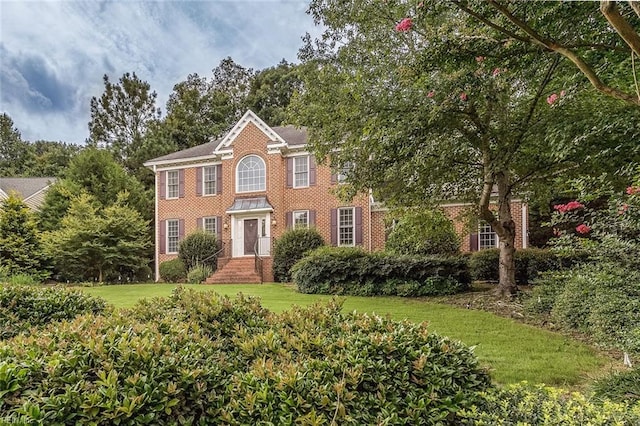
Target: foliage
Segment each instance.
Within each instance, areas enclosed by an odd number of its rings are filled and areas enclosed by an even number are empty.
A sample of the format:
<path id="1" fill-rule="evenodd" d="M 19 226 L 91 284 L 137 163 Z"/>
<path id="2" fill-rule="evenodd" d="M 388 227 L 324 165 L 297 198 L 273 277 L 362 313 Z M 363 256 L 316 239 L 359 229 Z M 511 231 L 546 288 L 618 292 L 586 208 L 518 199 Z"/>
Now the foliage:
<path id="1" fill-rule="evenodd" d="M 40 229 L 50 231 L 58 229 L 63 218 L 67 213 L 72 199 L 86 193 L 92 196 L 98 202 L 100 207 L 105 208 L 114 204 L 118 199 L 119 194 L 126 192 L 128 197 L 126 202 L 146 220 L 151 220 L 153 216 L 153 208 L 152 197 L 136 179 L 128 174 L 121 166 L 117 164 L 112 155 L 108 151 L 89 148 L 85 148 L 71 160 L 68 168 L 64 171 L 62 178 L 49 188 L 39 214 L 39 223 Z"/>
<path id="2" fill-rule="evenodd" d="M 592 387 L 595 396 L 600 399 L 609 399 L 617 401 L 621 401 L 626 400 L 640 403 L 640 367 L 636 366 L 635 368 L 618 372 L 606 377 L 596 380 Z"/>
<path id="3" fill-rule="evenodd" d="M 393 217 L 396 221 L 385 244 L 385 249 L 391 253 L 401 255 L 423 256 L 434 255 L 453 255 L 459 253 L 460 247 L 460 239 L 456 232 L 452 221 L 448 219 L 442 211 L 436 210 L 421 210 L 419 211 L 409 211 Z"/>
<path id="4" fill-rule="evenodd" d="M 305 256 L 306 253 L 325 244 L 324 240 L 317 230 L 313 228 L 297 228 L 288 230 L 279 238 L 274 242 L 273 255 L 273 271 L 275 282 L 287 282 L 291 281 L 291 269 L 295 263 Z"/>
<path id="5" fill-rule="evenodd" d="M 10 194 L 8 198 L 0 202 L 0 265 L 7 269 L 7 274 L 14 275 L 23 273 L 35 275 L 43 279 L 48 275 L 45 270 L 46 262 L 45 255 L 42 248 L 34 216 L 21 199 L 14 194 Z"/>
<path id="6" fill-rule="evenodd" d="M 42 279 L 41 275 L 34 275 L 21 273 L 11 275 L 4 281 L 0 277 L 0 282 L 4 282 L 10 285 L 27 286 L 32 286 L 41 283 L 41 279 Z"/>
<path id="7" fill-rule="evenodd" d="M 579 253 L 575 253 L 570 256 L 567 254 L 561 254 L 548 249 L 528 248 L 517 251 L 515 257 L 515 270 L 516 281 L 520 284 L 526 285 L 534 283 L 542 273 L 550 271 L 556 271 L 573 266 L 583 260 Z M 471 275 L 474 280 L 491 281 L 498 281 L 499 249 L 487 249 L 475 252 L 470 255 L 469 264 Z"/>
<path id="8" fill-rule="evenodd" d="M 565 425 L 569 426 L 594 425 L 631 425 L 640 423 L 640 403 L 634 403 L 614 402 L 607 400 L 600 402 L 590 400 L 587 396 L 576 392 L 570 393 L 562 390 L 541 385 L 534 386 L 524 383 L 516 385 L 512 385 L 502 389 L 492 389 L 481 394 L 482 403 L 469 410 L 464 410 L 459 414 L 463 419 L 460 424 L 483 426 L 532 425 Z"/>
<path id="9" fill-rule="evenodd" d="M 422 296 L 452 294 L 466 290 L 471 282 L 466 262 L 463 257 L 421 257 L 399 256 L 386 253 L 367 253 L 358 248 L 338 247 L 324 247 L 315 250 L 297 263 L 292 270 L 293 281 L 302 293 L 335 294 L 347 294 L 367 296 L 378 295 Z"/>
<path id="10" fill-rule="evenodd" d="M 179 243 L 178 256 L 182 261 L 188 271 L 199 265 L 203 264 L 211 268 L 212 271 L 215 271 L 217 267 L 217 256 L 215 256 L 218 250 L 217 240 L 215 235 L 204 231 L 197 231 L 187 236 Z"/>
<path id="11" fill-rule="evenodd" d="M 171 260 L 162 262 L 159 266 L 159 273 L 162 280 L 166 282 L 180 282 L 187 278 L 187 271 L 185 266 L 183 262 L 180 258 L 176 258 Z"/>
<path id="12" fill-rule="evenodd" d="M 132 161 L 139 158 L 135 155 L 140 149 L 144 135 L 149 125 L 160 118 L 160 111 L 155 105 L 157 95 L 155 91 L 151 91 L 149 83 L 139 79 L 135 73 L 124 73 L 117 83 L 111 83 L 107 74 L 103 76 L 104 91 L 100 98 L 92 97 L 91 102 L 91 120 L 89 124 L 90 136 L 88 142 L 89 146 L 103 148 L 112 153 L 115 160 L 131 173 L 143 165 L 140 161 Z"/>
<path id="13" fill-rule="evenodd" d="M 106 303 L 103 299 L 91 296 L 79 291 L 60 288 L 44 288 L 7 285 L 9 286 L 0 286 L 0 339 L 7 339 L 20 333 L 27 332 L 32 327 L 41 327 L 53 321 L 68 320 L 85 313 L 102 313 L 106 307 Z M 1 396 L 4 389 L 0 389 Z"/>
<path id="14" fill-rule="evenodd" d="M 123 277 L 133 278 L 139 270 L 145 267 L 149 245 L 148 224 L 140 215 L 127 205 L 128 193 L 118 194 L 115 204 L 100 210 L 93 196 L 85 194 L 73 199 L 68 212 L 61 222 L 59 229 L 51 231 L 44 232 L 42 238 L 45 251 L 51 259 L 60 278 L 70 280 L 96 280 L 100 282 L 104 280 L 116 280 L 121 281 Z"/>
<path id="15" fill-rule="evenodd" d="M 302 82 L 299 75 L 298 66 L 287 62 L 283 59 L 277 66 L 267 68 L 257 72 L 251 82 L 249 91 L 246 102 L 248 107 L 270 126 L 275 126 L 287 124 L 287 120 L 286 109 L 290 103 L 292 95 L 302 87 Z"/>
<path id="16" fill-rule="evenodd" d="M 299 423 L 360 425 L 365 424 L 440 424 L 454 421 L 459 410 L 472 407 L 477 392 L 488 388 L 489 380 L 470 350 L 459 343 L 427 331 L 426 326 L 355 313 L 343 314 L 337 304 L 299 308 L 280 314 L 270 314 L 254 300 L 241 297 L 233 301 L 210 293 L 201 294 L 178 290 L 171 299 L 146 300 L 132 310 L 107 317 L 83 316 L 71 322 L 48 328 L 37 336 L 20 337 L 0 347 L 3 380 L 0 385 L 4 398 L 0 404 L 0 417 L 5 421 L 68 423 L 172 424 L 178 420 L 188 424 L 290 424 Z"/>
<path id="17" fill-rule="evenodd" d="M 18 176 L 22 174 L 26 165 L 25 153 L 27 144 L 23 142 L 19 130 L 14 125 L 13 121 L 7 113 L 0 114 L 0 176 L 6 177 L 11 176 Z"/>
<path id="18" fill-rule="evenodd" d="M 211 266 L 207 265 L 198 264 L 198 265 L 192 267 L 189 271 L 187 275 L 187 282 L 193 284 L 199 284 L 205 281 L 208 277 L 212 275 L 214 271 Z"/>
<path id="19" fill-rule="evenodd" d="M 514 244 L 516 232 L 509 202 L 518 194 L 530 193 L 551 183 L 554 175 L 592 171 L 591 166 L 607 163 L 602 158 L 615 158 L 617 162 L 640 157 L 639 147 L 628 138 L 639 136 L 638 119 L 639 110 L 610 99 L 596 97 L 586 89 L 583 79 L 567 62 L 521 43 L 504 43 L 504 37 L 493 37 L 494 29 L 482 25 L 460 12 L 455 2 L 380 2 L 373 0 L 356 0 L 347 9 L 342 2 L 333 0 L 313 0 L 308 10 L 324 29 L 322 36 L 312 41 L 309 37 L 302 51 L 304 88 L 292 102 L 291 110 L 295 123 L 309 127 L 311 148 L 319 159 L 330 155 L 335 168 L 349 162 L 357 165 L 348 178 L 350 194 L 375 188 L 377 199 L 391 206 L 426 206 L 456 200 L 472 202 L 476 216 L 490 224 L 499 236 L 503 253 L 498 290 L 503 294 L 515 292 Z M 415 15 L 415 24 L 407 26 L 404 18 Z M 495 212 L 489 207 L 493 197 L 499 208 Z M 335 148 L 335 141 L 341 141 L 339 153 Z"/>

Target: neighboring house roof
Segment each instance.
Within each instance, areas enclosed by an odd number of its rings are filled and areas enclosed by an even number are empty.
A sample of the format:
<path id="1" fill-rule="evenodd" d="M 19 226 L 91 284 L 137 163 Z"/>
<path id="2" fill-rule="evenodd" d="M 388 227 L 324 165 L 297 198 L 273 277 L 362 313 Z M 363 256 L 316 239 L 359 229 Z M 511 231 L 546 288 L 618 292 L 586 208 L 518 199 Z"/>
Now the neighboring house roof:
<path id="1" fill-rule="evenodd" d="M 293 125 L 269 127 L 258 117 L 253 112 L 249 110 L 235 126 L 222 138 L 197 146 L 152 159 L 144 163 L 146 167 L 165 163 L 212 159 L 228 152 L 238 134 L 250 123 L 252 123 L 267 135 L 273 142 L 269 147 L 280 148 L 284 147 L 299 148 L 307 144 L 307 129 L 294 127 Z"/>
<path id="2" fill-rule="evenodd" d="M 12 193 L 16 193 L 24 201 L 27 206 L 33 210 L 38 210 L 43 201 L 48 187 L 56 181 L 56 177 L 39 177 L 35 178 L 0 178 L 0 199 L 6 199 Z"/>

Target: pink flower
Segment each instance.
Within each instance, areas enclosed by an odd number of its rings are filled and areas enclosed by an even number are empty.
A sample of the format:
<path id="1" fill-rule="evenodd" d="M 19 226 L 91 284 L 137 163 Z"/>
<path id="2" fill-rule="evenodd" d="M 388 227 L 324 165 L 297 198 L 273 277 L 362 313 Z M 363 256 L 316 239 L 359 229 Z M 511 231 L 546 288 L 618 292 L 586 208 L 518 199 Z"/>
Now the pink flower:
<path id="1" fill-rule="evenodd" d="M 577 201 L 570 201 L 569 203 L 565 204 L 559 204 L 554 206 L 554 209 L 562 213 L 564 213 L 586 207 L 583 204 Z"/>
<path id="2" fill-rule="evenodd" d="M 396 25 L 395 30 L 401 32 L 405 32 L 409 31 L 412 27 L 413 23 L 411 18 L 404 18 Z"/>
<path id="3" fill-rule="evenodd" d="M 495 68 L 492 73 L 493 77 L 494 77 L 498 76 L 501 72 L 502 71 L 498 68 Z"/>
<path id="4" fill-rule="evenodd" d="M 432 90 L 428 92 L 426 96 L 429 98 L 433 98 L 435 94 L 436 93 Z"/>
<path id="5" fill-rule="evenodd" d="M 626 190 L 626 194 L 630 195 L 639 194 L 640 194 L 640 186 L 636 187 L 632 186 L 629 186 Z"/>
<path id="6" fill-rule="evenodd" d="M 629 207 L 628 204 L 622 204 L 618 210 L 618 214 L 621 215 L 622 215 L 627 211 Z"/>
<path id="7" fill-rule="evenodd" d="M 557 237 L 561 235 L 562 235 L 561 231 L 557 228 L 553 228 L 553 235 Z"/>
<path id="8" fill-rule="evenodd" d="M 564 90 L 563 89 L 560 93 L 560 97 L 564 97 L 566 95 L 566 91 Z"/>
<path id="9" fill-rule="evenodd" d="M 483 62 L 485 59 L 485 57 L 483 56 L 478 56 L 474 59 L 478 62 Z"/>
<path id="10" fill-rule="evenodd" d="M 576 227 L 576 231 L 581 234 L 586 234 L 590 232 L 591 230 L 591 228 L 585 224 L 581 224 Z"/>
<path id="11" fill-rule="evenodd" d="M 551 105 L 558 99 L 558 95 L 554 93 L 547 98 L 547 102 L 550 106 Z"/>
<path id="12" fill-rule="evenodd" d="M 463 91 L 460 95 L 460 100 L 465 101 L 467 101 L 468 97 L 466 93 L 464 92 Z"/>

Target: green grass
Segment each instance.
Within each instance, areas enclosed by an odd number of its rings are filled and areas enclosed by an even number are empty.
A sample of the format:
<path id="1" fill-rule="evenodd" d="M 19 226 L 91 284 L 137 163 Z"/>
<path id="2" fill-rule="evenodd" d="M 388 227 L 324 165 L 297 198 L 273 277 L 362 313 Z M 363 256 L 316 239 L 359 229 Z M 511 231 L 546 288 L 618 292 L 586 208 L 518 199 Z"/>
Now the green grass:
<path id="1" fill-rule="evenodd" d="M 469 346 L 475 346 L 475 352 L 483 364 L 489 368 L 495 381 L 502 384 L 525 381 L 563 387 L 580 388 L 591 381 L 611 361 L 588 346 L 565 336 L 523 324 L 482 311 L 464 309 L 417 299 L 394 297 L 359 297 L 349 296 L 344 298 L 343 310 L 373 313 L 389 316 L 398 320 L 406 319 L 415 322 L 426 321 L 432 331 L 460 340 Z M 183 285 L 201 291 L 211 291 L 232 296 L 240 292 L 248 295 L 260 297 L 264 307 L 279 313 L 294 305 L 305 306 L 321 301 L 331 300 L 331 296 L 301 294 L 288 286 L 277 284 L 249 285 L 219 285 L 213 286 Z M 88 293 L 105 298 L 110 303 L 117 307 L 132 307 L 139 299 L 170 295 L 176 285 L 164 284 L 140 284 L 80 288 Z"/>

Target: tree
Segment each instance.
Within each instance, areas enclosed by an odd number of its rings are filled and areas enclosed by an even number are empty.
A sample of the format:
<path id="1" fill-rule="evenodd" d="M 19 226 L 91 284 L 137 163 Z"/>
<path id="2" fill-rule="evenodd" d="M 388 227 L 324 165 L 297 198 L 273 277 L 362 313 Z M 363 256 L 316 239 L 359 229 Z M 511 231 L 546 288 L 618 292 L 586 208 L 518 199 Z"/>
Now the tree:
<path id="1" fill-rule="evenodd" d="M 100 209 L 100 204 L 91 195 L 84 193 L 72 199 L 68 212 L 62 220 L 58 229 L 43 233 L 43 243 L 47 254 L 51 258 L 57 273 L 63 278 L 75 280 L 81 279 L 88 280 L 97 279 L 100 283 L 106 279 L 116 279 L 123 276 L 133 276 L 137 271 L 145 266 L 149 247 L 148 224 L 140 214 L 126 205 L 127 193 L 121 193 L 114 204 L 104 209 Z"/>
<path id="2" fill-rule="evenodd" d="M 33 157 L 30 162 L 28 169 L 25 174 L 34 177 L 57 176 L 61 174 L 68 166 L 72 158 L 82 150 L 80 146 L 60 141 L 59 142 L 51 141 L 39 140 L 29 144 L 33 153 Z"/>
<path id="3" fill-rule="evenodd" d="M 91 195 L 101 208 L 109 207 L 115 203 L 120 193 L 127 192 L 129 205 L 147 220 L 151 220 L 153 213 L 152 195 L 133 177 L 127 174 L 123 167 L 116 163 L 111 153 L 93 148 L 86 148 L 73 158 L 59 180 L 49 188 L 39 214 L 39 221 L 41 230 L 54 230 L 59 226 L 62 219 L 66 214 L 73 198 L 85 193 Z"/>
<path id="4" fill-rule="evenodd" d="M 436 205 L 452 199 L 473 202 L 476 218 L 490 223 L 500 239 L 500 281 L 497 291 L 505 296 L 517 291 L 515 280 L 515 224 L 510 209 L 514 195 L 534 190 L 557 174 L 566 173 L 595 160 L 601 148 L 624 149 L 637 156 L 638 148 L 629 142 L 629 134 L 640 135 L 637 123 L 638 112 L 610 99 L 597 99 L 584 93 L 568 65 L 526 45 L 503 43 L 471 26 L 451 5 L 435 3 L 426 11 L 420 3 L 408 11 L 405 4 L 381 4 L 371 0 L 354 1 L 352 7 L 345 8 L 342 2 L 316 0 L 311 3 L 310 13 L 326 28 L 322 38 L 314 42 L 309 39 L 301 54 L 304 61 L 304 90 L 294 98 L 291 109 L 295 122 L 310 127 L 310 144 L 318 159 L 330 156 L 333 166 L 355 163 L 348 176 L 347 196 L 374 187 L 376 197 L 392 206 L 415 206 Z M 613 115 L 600 114 L 603 103 L 615 112 L 620 128 L 594 128 L 593 123 L 609 121 Z M 406 16 L 416 11 L 420 14 L 419 26 Z"/>
<path id="5" fill-rule="evenodd" d="M 552 55 L 560 55 L 576 67 L 595 89 L 604 94 L 636 107 L 640 107 L 640 96 L 634 62 L 640 55 L 640 4 L 632 1 L 626 3 L 613 1 L 589 2 L 511 2 L 495 0 L 481 1 L 450 0 L 450 4 L 469 17 L 471 26 L 482 27 L 482 33 L 486 36 L 486 29 L 491 30 L 490 37 L 508 43 L 520 43 Z M 425 13 L 419 17 L 427 18 L 430 13 Z M 432 4 L 426 7 L 437 7 Z"/>
<path id="6" fill-rule="evenodd" d="M 46 276 L 44 255 L 41 246 L 35 220 L 31 212 L 21 199 L 14 194 L 10 194 L 8 198 L 0 202 L 0 266 L 7 268 L 10 274 L 22 273 L 41 276 Z"/>
<path id="7" fill-rule="evenodd" d="M 157 95 L 155 91 L 152 92 L 149 83 L 139 79 L 136 74 L 125 73 L 120 79 L 118 83 L 111 83 L 106 73 L 103 78 L 105 88 L 102 95 L 99 99 L 94 96 L 91 100 L 91 120 L 89 124 L 90 136 L 88 142 L 89 146 L 104 148 L 113 153 L 115 159 L 129 171 L 133 171 L 143 165 L 138 161 L 133 161 L 134 155 L 141 146 L 143 137 L 149 125 L 160 118 L 160 111 L 155 105 Z"/>
<path id="8" fill-rule="evenodd" d="M 30 151 L 28 143 L 22 140 L 20 132 L 14 125 L 13 121 L 8 114 L 4 113 L 0 115 L 0 176 L 6 177 L 15 176 L 21 176 L 24 172 L 26 168 Z"/>
<path id="9" fill-rule="evenodd" d="M 285 124 L 287 119 L 286 110 L 293 94 L 301 89 L 302 82 L 298 73 L 298 66 L 283 60 L 277 66 L 268 68 L 257 72 L 251 83 L 250 90 L 247 97 L 247 106 L 269 125 L 274 126 Z"/>

